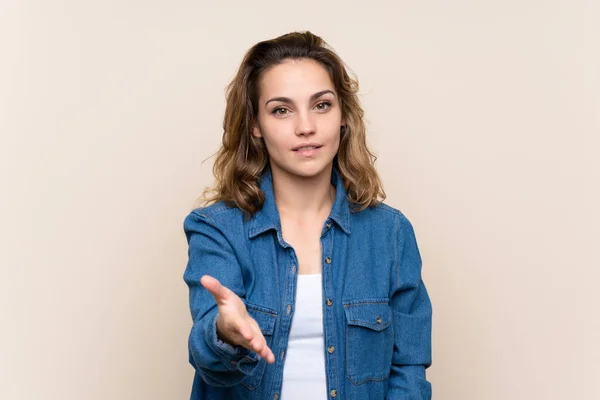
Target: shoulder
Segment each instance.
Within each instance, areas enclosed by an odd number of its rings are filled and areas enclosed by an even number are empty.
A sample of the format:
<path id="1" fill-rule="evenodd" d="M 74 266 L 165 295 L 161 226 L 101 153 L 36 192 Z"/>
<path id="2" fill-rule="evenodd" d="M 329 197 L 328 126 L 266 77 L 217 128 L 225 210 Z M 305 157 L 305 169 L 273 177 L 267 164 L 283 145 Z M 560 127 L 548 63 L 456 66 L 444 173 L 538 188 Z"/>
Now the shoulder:
<path id="1" fill-rule="evenodd" d="M 384 232 L 387 234 L 393 234 L 396 238 L 408 235 L 414 237 L 414 229 L 412 224 L 409 219 L 402 210 L 381 202 L 374 206 L 365 209 L 357 213 L 351 214 L 354 216 L 352 225 L 359 229 L 359 231 L 368 225 L 380 232 Z"/>
<path id="2" fill-rule="evenodd" d="M 370 222 L 390 224 L 394 225 L 399 224 L 403 220 L 407 220 L 406 216 L 400 209 L 393 207 L 386 203 L 381 202 L 374 206 L 370 206 L 359 212 L 351 214 L 356 218 L 370 221 Z"/>
<path id="3" fill-rule="evenodd" d="M 200 207 L 193 210 L 185 217 L 184 224 L 184 229 L 186 232 L 200 225 L 206 224 L 214 228 L 225 231 L 239 227 L 240 224 L 243 224 L 243 212 L 237 207 L 227 205 L 224 201 L 220 201 L 204 207 Z"/>
<path id="4" fill-rule="evenodd" d="M 383 202 L 380 202 L 374 207 L 371 208 L 375 210 L 375 212 L 391 215 L 390 214 L 396 217 L 397 216 L 402 215 L 402 212 L 398 209 L 391 206 Z"/>

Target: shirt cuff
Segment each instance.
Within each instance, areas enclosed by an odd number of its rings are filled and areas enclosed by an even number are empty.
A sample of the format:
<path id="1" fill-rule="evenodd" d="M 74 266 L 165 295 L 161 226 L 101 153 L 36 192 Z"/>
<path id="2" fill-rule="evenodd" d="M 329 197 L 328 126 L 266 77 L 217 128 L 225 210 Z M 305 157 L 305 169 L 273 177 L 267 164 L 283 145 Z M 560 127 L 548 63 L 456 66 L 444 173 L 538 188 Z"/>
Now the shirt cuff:
<path id="1" fill-rule="evenodd" d="M 211 328 L 206 331 L 206 340 L 211 348 L 227 367 L 229 370 L 239 370 L 245 374 L 251 375 L 261 359 L 257 354 L 241 346 L 233 346 L 221 340 L 218 335 L 217 324 L 218 313 L 216 314 L 211 323 Z"/>

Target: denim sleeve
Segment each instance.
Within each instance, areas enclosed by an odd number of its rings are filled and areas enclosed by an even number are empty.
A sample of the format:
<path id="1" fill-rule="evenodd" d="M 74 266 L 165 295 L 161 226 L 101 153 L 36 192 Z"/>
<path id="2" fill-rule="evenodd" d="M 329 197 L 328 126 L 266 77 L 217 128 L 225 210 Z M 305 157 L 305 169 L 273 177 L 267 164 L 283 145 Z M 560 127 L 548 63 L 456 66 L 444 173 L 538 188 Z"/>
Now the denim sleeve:
<path id="1" fill-rule="evenodd" d="M 431 385 L 427 380 L 425 371 L 431 364 L 431 336 L 432 306 L 426 289 L 421 276 L 422 261 L 412 225 L 406 217 L 400 213 L 397 222 L 397 257 L 396 270 L 392 279 L 392 289 L 391 300 L 395 341 L 387 400 L 430 400 L 432 395 Z"/>
<path id="2" fill-rule="evenodd" d="M 231 244 L 209 217 L 193 211 L 184 221 L 184 230 L 188 244 L 188 261 L 183 278 L 189 289 L 189 302 L 193 323 L 188 341 L 189 361 L 204 381 L 210 385 L 222 387 L 236 385 L 248 375 L 252 374 L 260 359 L 257 354 L 239 346 L 234 347 L 220 340 L 217 334 L 216 324 L 218 309 L 214 298 L 200 283 L 200 278 L 204 275 L 209 275 L 217 279 L 240 297 L 244 301 L 245 294 L 240 267 Z"/>

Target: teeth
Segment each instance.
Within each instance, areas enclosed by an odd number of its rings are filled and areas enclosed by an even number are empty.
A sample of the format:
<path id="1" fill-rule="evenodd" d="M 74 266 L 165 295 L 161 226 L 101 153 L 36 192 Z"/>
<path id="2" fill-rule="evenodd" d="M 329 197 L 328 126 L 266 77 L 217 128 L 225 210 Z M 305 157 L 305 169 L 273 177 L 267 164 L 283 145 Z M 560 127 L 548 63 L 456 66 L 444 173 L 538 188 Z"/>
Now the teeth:
<path id="1" fill-rule="evenodd" d="M 306 147 L 302 147 L 297 149 L 297 151 L 306 150 L 316 149 L 316 146 L 308 146 Z"/>

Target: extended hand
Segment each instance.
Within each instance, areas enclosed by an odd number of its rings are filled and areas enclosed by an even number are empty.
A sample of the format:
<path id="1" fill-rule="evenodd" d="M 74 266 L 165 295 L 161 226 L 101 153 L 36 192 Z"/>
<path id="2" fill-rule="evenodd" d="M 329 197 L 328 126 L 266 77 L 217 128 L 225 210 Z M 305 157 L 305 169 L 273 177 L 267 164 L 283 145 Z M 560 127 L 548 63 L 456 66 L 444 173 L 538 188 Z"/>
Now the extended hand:
<path id="1" fill-rule="evenodd" d="M 231 345 L 238 345 L 254 352 L 264 359 L 269 363 L 274 363 L 275 358 L 271 350 L 268 346 L 260 328 L 257 323 L 248 313 L 244 303 L 235 293 L 223 285 L 216 279 L 210 276 L 206 275 L 201 278 L 200 282 L 213 296 L 218 306 L 217 329 L 220 338 Z"/>

